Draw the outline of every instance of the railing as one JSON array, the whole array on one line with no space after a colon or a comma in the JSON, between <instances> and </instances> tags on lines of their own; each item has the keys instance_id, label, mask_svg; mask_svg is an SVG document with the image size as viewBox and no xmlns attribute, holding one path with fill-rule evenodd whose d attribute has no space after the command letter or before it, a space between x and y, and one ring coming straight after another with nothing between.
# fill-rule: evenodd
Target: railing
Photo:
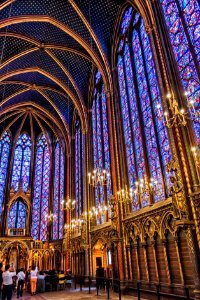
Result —
<instances>
[{"instance_id":1,"label":"railing","mask_svg":"<svg viewBox=\"0 0 200 300\"><path fill-rule=\"evenodd\" d=\"M157 283L151 283L151 289L146 286L147 282L137 281L139 282L127 281L121 281L118 279L114 279L102 277L96 277L81 275L74 275L74 288L76 289L78 284L81 292L83 287L88 287L88 292L91 293L91 285L96 286L97 297L101 288L105 289L107 294L107 299L111 299L110 296L111 289L118 293L119 300L123 299L122 298L122 291L129 289L129 290L133 290L138 300L142 300L141 295L142 293L154 295L156 300L165 299L177 299L190 300L195 299L190 296L189 287L187 286L183 287L184 295L172 294L167 293L162 291L161 288L164 286L170 288L170 285L166 285Z\"/></svg>"},{"instance_id":2,"label":"railing","mask_svg":"<svg viewBox=\"0 0 200 300\"><path fill-rule=\"evenodd\" d=\"M8 236L25 236L25 228L11 228L9 229L8 230Z\"/></svg>"}]
</instances>

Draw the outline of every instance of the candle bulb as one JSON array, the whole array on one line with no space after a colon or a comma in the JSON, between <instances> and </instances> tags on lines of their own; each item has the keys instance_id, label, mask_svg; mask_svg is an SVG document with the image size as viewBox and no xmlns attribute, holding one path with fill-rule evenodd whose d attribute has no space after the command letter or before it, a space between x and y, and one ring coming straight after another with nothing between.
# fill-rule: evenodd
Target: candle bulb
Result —
<instances>
[{"instance_id":1,"label":"candle bulb","mask_svg":"<svg viewBox=\"0 0 200 300\"><path fill-rule=\"evenodd\" d=\"M166 121L166 125L169 126L169 117L167 112L164 112L164 116Z\"/></svg>"}]
</instances>

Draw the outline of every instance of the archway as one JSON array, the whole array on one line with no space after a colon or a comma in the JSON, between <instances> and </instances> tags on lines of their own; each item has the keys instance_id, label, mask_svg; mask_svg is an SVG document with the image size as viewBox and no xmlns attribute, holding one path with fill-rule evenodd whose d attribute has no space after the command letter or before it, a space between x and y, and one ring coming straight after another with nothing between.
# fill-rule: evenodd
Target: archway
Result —
<instances>
[{"instance_id":1,"label":"archway","mask_svg":"<svg viewBox=\"0 0 200 300\"><path fill-rule=\"evenodd\" d=\"M18 197L15 201L13 201L9 208L7 219L7 222L8 236L24 236L26 235L27 221L27 207L26 203L22 197Z\"/></svg>"},{"instance_id":2,"label":"archway","mask_svg":"<svg viewBox=\"0 0 200 300\"><path fill-rule=\"evenodd\" d=\"M18 241L13 241L8 244L6 248L2 249L3 259L3 263L6 264L12 264L14 265L16 269L23 268L26 270L28 266L28 248L26 244L22 242Z\"/></svg>"},{"instance_id":3,"label":"archway","mask_svg":"<svg viewBox=\"0 0 200 300\"><path fill-rule=\"evenodd\" d=\"M101 268L103 268L102 272L101 270L102 275L106 276L107 277L112 277L112 258L110 249L106 247L101 240L98 240L94 246L93 245L92 254L92 274L95 275L98 273L98 269Z\"/></svg>"}]
</instances>

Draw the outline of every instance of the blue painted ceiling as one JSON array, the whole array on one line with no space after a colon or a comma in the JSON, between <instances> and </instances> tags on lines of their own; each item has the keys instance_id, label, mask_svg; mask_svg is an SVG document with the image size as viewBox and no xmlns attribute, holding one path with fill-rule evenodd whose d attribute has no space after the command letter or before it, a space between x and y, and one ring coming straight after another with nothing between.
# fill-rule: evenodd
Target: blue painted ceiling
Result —
<instances>
[{"instance_id":1,"label":"blue painted ceiling","mask_svg":"<svg viewBox=\"0 0 200 300\"><path fill-rule=\"evenodd\" d=\"M75 108L73 96L87 108L88 88L91 72L96 65L96 61L91 56L87 48L93 51L102 64L102 57L97 44L90 33L92 29L101 47L109 64L111 60L111 41L113 34L114 26L120 7L122 1L112 0L77 0L73 1L59 0L13 0L9 1L5 0L0 2L0 98L1 104L0 114L5 109L7 110L15 105L30 103L35 103L36 106L43 106L53 116L58 120L62 126L67 126L71 132L73 115ZM67 93L70 89L71 96Z\"/></svg>"}]
</instances>

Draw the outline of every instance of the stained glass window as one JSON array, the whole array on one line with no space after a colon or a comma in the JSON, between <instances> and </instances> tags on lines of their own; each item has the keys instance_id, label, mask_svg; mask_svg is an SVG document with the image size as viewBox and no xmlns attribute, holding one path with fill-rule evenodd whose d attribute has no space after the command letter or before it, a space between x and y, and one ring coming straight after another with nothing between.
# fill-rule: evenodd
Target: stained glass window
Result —
<instances>
[{"instance_id":1,"label":"stained glass window","mask_svg":"<svg viewBox=\"0 0 200 300\"><path fill-rule=\"evenodd\" d=\"M31 157L31 144L32 146L31 140L27 133L22 133L19 137L16 144L15 148L13 165L12 176L11 185L14 189L15 192L18 191L20 183L22 184L22 188L24 192L28 192L27 191L29 184Z\"/></svg>"},{"instance_id":2,"label":"stained glass window","mask_svg":"<svg viewBox=\"0 0 200 300\"><path fill-rule=\"evenodd\" d=\"M108 133L107 110L105 88L101 76L99 76L100 72L97 70L96 83L93 95L92 117L93 137L93 146L94 164L94 168L97 172L98 169L102 175L104 169L110 177L110 154ZM95 186L95 196L96 208L101 207L105 205L110 197L112 193L111 179L109 180L105 186L101 185ZM103 223L106 219L104 214L97 217L97 223Z\"/></svg>"},{"instance_id":3,"label":"stained glass window","mask_svg":"<svg viewBox=\"0 0 200 300\"><path fill-rule=\"evenodd\" d=\"M53 214L56 216L53 223L53 239L55 240L63 238L64 215L63 213L62 206L62 202L64 199L64 157L62 148L59 143L56 143L56 146L54 156L54 195Z\"/></svg>"},{"instance_id":4,"label":"stained glass window","mask_svg":"<svg viewBox=\"0 0 200 300\"><path fill-rule=\"evenodd\" d=\"M26 226L26 209L25 204L21 201L19 200L12 204L9 211L8 222L8 227L9 229L16 228L25 228Z\"/></svg>"},{"instance_id":5,"label":"stained glass window","mask_svg":"<svg viewBox=\"0 0 200 300\"><path fill-rule=\"evenodd\" d=\"M84 169L84 137L81 132L80 120L78 119L76 123L75 143L75 189L76 209L76 218L80 218L80 217L83 212L83 198L84 194L83 191L84 183L83 179Z\"/></svg>"},{"instance_id":6,"label":"stained glass window","mask_svg":"<svg viewBox=\"0 0 200 300\"><path fill-rule=\"evenodd\" d=\"M200 5L199 1L191 0L160 0L164 14L165 21L168 28L169 36L174 54L175 60L176 60L182 84L183 90L188 93L188 98L190 101L194 101L195 110L191 106L190 112L193 119L193 126L196 137L197 142L200 148L200 103L199 99L200 91L200 70L199 66L200 56ZM198 115L194 115L194 110Z\"/></svg>"},{"instance_id":7,"label":"stained glass window","mask_svg":"<svg viewBox=\"0 0 200 300\"><path fill-rule=\"evenodd\" d=\"M124 14L121 27L121 31L123 42L123 46L119 41L118 56L118 73L120 98L124 136L124 142L126 151L127 173L128 173L129 185L134 190L133 197L133 211L148 205L154 201L156 202L165 198L167 193L167 184L169 181L169 176L166 169L166 166L171 157L171 154L167 132L163 122L159 117L158 112L158 104L162 112L162 106L156 73L149 38L145 30L144 23L138 12L128 8ZM127 33L132 32L131 40Z\"/></svg>"},{"instance_id":8,"label":"stained glass window","mask_svg":"<svg viewBox=\"0 0 200 300\"><path fill-rule=\"evenodd\" d=\"M33 204L32 209L32 237L35 239L46 240L47 236L47 219L46 217L48 213L49 193L50 169L50 154L46 137L44 134L43 134L38 137L36 147L35 171L34 186Z\"/></svg>"},{"instance_id":9,"label":"stained glass window","mask_svg":"<svg viewBox=\"0 0 200 300\"><path fill-rule=\"evenodd\" d=\"M1 220L2 208L4 200L4 193L5 189L6 181L8 166L8 162L11 144L11 136L10 132L4 132L0 140L0 218Z\"/></svg>"}]
</instances>

